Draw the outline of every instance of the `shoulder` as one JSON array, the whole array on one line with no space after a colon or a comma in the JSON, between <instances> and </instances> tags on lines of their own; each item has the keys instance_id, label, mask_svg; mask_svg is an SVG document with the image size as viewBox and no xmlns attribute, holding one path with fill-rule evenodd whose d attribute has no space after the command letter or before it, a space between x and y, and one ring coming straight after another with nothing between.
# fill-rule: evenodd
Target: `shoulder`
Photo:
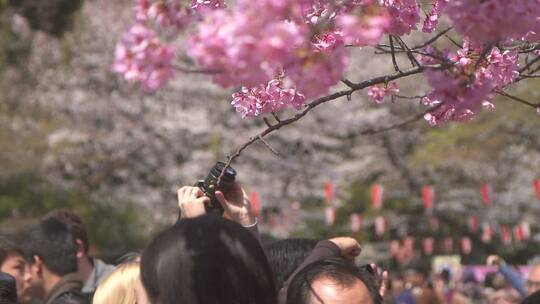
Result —
<instances>
[{"instance_id":1,"label":"shoulder","mask_svg":"<svg viewBox=\"0 0 540 304\"><path fill-rule=\"evenodd\" d=\"M90 304L89 300L87 296L80 292L72 291L68 291L61 294L49 303L50 304Z\"/></svg>"}]
</instances>

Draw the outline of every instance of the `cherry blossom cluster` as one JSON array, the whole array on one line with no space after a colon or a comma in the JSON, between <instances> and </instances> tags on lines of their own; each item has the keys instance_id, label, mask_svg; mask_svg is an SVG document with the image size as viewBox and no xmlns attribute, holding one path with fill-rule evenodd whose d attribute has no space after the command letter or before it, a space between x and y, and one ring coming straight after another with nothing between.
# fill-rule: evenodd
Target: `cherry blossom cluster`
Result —
<instances>
[{"instance_id":1,"label":"cherry blossom cluster","mask_svg":"<svg viewBox=\"0 0 540 304\"><path fill-rule=\"evenodd\" d=\"M438 21L444 9L450 0L436 0L433 4L432 10L428 13L424 21L423 28L422 27L423 32L427 32L428 33L433 32L436 28L438 24Z\"/></svg>"},{"instance_id":2,"label":"cherry blossom cluster","mask_svg":"<svg viewBox=\"0 0 540 304\"><path fill-rule=\"evenodd\" d=\"M467 42L453 55L428 49L432 56L424 56L422 64L443 64L444 68L424 70L431 89L422 102L437 109L426 116L433 125L448 120L459 121L471 119L483 107L493 108L492 95L514 81L518 75L518 54L516 44L523 42L540 42L540 0L437 0L427 3L416 0L235 0L233 6L227 7L223 0L194 0L185 3L180 0L135 0L135 25L126 33L116 49L113 70L131 81L138 82L148 91L159 89L174 75L174 61L176 52L172 42L176 35L191 25L185 51L201 69L211 74L214 82L224 87L243 88L232 96L232 104L243 117L253 117L279 111L285 107L301 108L307 100L325 94L343 78L349 62L349 47L376 46L384 35L402 36L410 34L423 19L422 31L429 33L435 30L442 15L447 14L454 28ZM394 96L399 91L395 82L369 87L368 94L370 101L379 104L388 96ZM431 5L428 13L422 13L421 5ZM400 39L395 49L404 48ZM414 65L413 53L408 53L409 58Z\"/></svg>"},{"instance_id":3,"label":"cherry blossom cluster","mask_svg":"<svg viewBox=\"0 0 540 304\"><path fill-rule=\"evenodd\" d=\"M299 109L305 104L305 96L296 91L294 88L284 88L282 80L278 78L269 81L266 86L260 85L250 88L243 87L240 92L233 93L233 101L230 103L233 105L237 112L241 113L242 117L253 117L274 112L274 113L286 106L292 106Z\"/></svg>"},{"instance_id":4,"label":"cherry blossom cluster","mask_svg":"<svg viewBox=\"0 0 540 304\"><path fill-rule=\"evenodd\" d=\"M538 33L540 29L540 1L536 0L522 0L518 1L498 0L451 0L446 7L446 12L452 21L456 31L471 41L474 45L491 44L495 44L501 41L514 40L520 39L529 34L528 39L536 39L538 42Z\"/></svg>"},{"instance_id":5,"label":"cherry blossom cluster","mask_svg":"<svg viewBox=\"0 0 540 304\"><path fill-rule=\"evenodd\" d=\"M144 89L148 91L153 91L159 88L169 79L174 76L173 63L175 56L175 49L171 46L163 43L157 36L155 32L140 24L136 24L124 34L121 42L117 46L115 50L115 61L112 68L114 72L122 74L129 81L141 83Z\"/></svg>"},{"instance_id":6,"label":"cherry blossom cluster","mask_svg":"<svg viewBox=\"0 0 540 304\"><path fill-rule=\"evenodd\" d=\"M502 89L515 80L518 75L518 52L506 50L502 52L494 46L484 57L482 49L472 48L467 43L455 55L451 56L446 55L448 60L453 63L452 68L444 70L426 69L425 75L432 89L422 101L426 105L438 108L425 116L431 125L438 125L446 121L464 121L472 119L482 108L493 109L493 93ZM428 57L424 62L431 63L436 60ZM437 53L438 56L446 56L442 53Z\"/></svg>"},{"instance_id":7,"label":"cherry blossom cluster","mask_svg":"<svg viewBox=\"0 0 540 304\"><path fill-rule=\"evenodd\" d=\"M391 97L399 93L399 89L396 83L397 82L391 82L387 84L383 84L372 86L368 89L368 93L367 93L370 101L376 104L382 104L387 96L391 96Z\"/></svg>"}]
</instances>

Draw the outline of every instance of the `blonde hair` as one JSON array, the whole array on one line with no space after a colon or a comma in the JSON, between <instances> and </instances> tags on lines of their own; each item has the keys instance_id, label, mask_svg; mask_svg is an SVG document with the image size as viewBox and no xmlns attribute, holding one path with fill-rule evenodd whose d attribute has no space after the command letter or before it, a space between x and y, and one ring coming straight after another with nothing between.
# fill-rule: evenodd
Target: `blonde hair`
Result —
<instances>
[{"instance_id":1,"label":"blonde hair","mask_svg":"<svg viewBox=\"0 0 540 304\"><path fill-rule=\"evenodd\" d=\"M122 263L117 267L99 283L93 298L93 304L136 304L136 295L135 290L137 282L140 278L140 265L138 261Z\"/></svg>"}]
</instances>

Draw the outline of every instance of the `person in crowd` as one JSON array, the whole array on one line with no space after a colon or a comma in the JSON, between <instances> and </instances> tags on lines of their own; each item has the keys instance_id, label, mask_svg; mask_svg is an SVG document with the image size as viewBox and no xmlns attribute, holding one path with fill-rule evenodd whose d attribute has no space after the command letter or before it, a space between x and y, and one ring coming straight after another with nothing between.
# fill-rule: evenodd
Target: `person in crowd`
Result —
<instances>
[{"instance_id":1,"label":"person in crowd","mask_svg":"<svg viewBox=\"0 0 540 304\"><path fill-rule=\"evenodd\" d=\"M294 272L290 275L288 279L284 284L279 293L279 303L282 304L287 303L289 290L289 286L299 272L300 272L311 264L320 260L332 258L340 258L345 260L352 264L356 256L360 254L361 250L360 246L355 239L348 237L338 237L333 239L319 241L310 254Z\"/></svg>"},{"instance_id":2,"label":"person in crowd","mask_svg":"<svg viewBox=\"0 0 540 304\"><path fill-rule=\"evenodd\" d=\"M9 274L4 272L0 272L0 304L17 304L17 295L16 280L13 276Z\"/></svg>"},{"instance_id":3,"label":"person in crowd","mask_svg":"<svg viewBox=\"0 0 540 304\"><path fill-rule=\"evenodd\" d=\"M301 269L294 277L290 283L287 296L287 304L317 304L321 303L330 304L375 304L382 303L382 299L377 289L375 276L366 268L361 268L341 258L326 258L314 262Z\"/></svg>"},{"instance_id":4,"label":"person in crowd","mask_svg":"<svg viewBox=\"0 0 540 304\"><path fill-rule=\"evenodd\" d=\"M25 303L29 300L28 289L30 278L29 273L25 271L26 269L26 261L22 249L18 247L14 241L5 236L0 236L0 271L9 274L15 279L18 298L21 302Z\"/></svg>"},{"instance_id":5,"label":"person in crowd","mask_svg":"<svg viewBox=\"0 0 540 304\"><path fill-rule=\"evenodd\" d=\"M405 276L406 286L412 293L415 299L415 304L437 304L441 303L439 298L433 289L430 285L428 279L429 279L430 267L429 263L419 258L415 258L405 265Z\"/></svg>"},{"instance_id":6,"label":"person in crowd","mask_svg":"<svg viewBox=\"0 0 540 304\"><path fill-rule=\"evenodd\" d=\"M272 272L274 274L276 287L278 291L283 287L283 283L287 280L290 275L308 256L316 245L318 241L313 239L308 239L294 238L292 239L287 239L276 241L266 246L265 251L267 255Z\"/></svg>"},{"instance_id":7,"label":"person in crowd","mask_svg":"<svg viewBox=\"0 0 540 304\"><path fill-rule=\"evenodd\" d=\"M536 304L540 303L540 290L538 290L533 293L527 296L521 303L522 304Z\"/></svg>"},{"instance_id":8,"label":"person in crowd","mask_svg":"<svg viewBox=\"0 0 540 304\"><path fill-rule=\"evenodd\" d=\"M496 255L489 255L486 262L490 266L495 266L498 270L513 287L518 291L520 295L524 297L531 294L540 289L540 262L535 261L531 266L528 274L525 280L521 277L521 275L515 271L509 266L506 263L500 256Z\"/></svg>"},{"instance_id":9,"label":"person in crowd","mask_svg":"<svg viewBox=\"0 0 540 304\"><path fill-rule=\"evenodd\" d=\"M275 304L277 301L272 274L265 254L257 239L246 229L234 222L212 214L205 214L190 218L182 218L171 227L158 235L143 252L141 263L141 276L143 285L148 297L152 303L167 304L183 303L198 304L217 304L225 303L248 304Z\"/></svg>"},{"instance_id":10,"label":"person in crowd","mask_svg":"<svg viewBox=\"0 0 540 304\"><path fill-rule=\"evenodd\" d=\"M55 209L44 216L42 219L46 219L53 218L67 225L77 246L77 265L78 273L84 284L82 290L89 298L91 298L100 280L114 269L114 265L109 265L97 258L88 255L90 244L87 232L86 226L80 217L72 211L67 209Z\"/></svg>"},{"instance_id":11,"label":"person in crowd","mask_svg":"<svg viewBox=\"0 0 540 304\"><path fill-rule=\"evenodd\" d=\"M76 304L84 304L88 303L87 297L81 292L82 282L77 272L77 246L67 225L53 218L48 218L42 220L37 224L31 228L27 236L25 248L27 258L30 263L30 287L34 297L41 299L43 304L61 304L65 303Z\"/></svg>"},{"instance_id":12,"label":"person in crowd","mask_svg":"<svg viewBox=\"0 0 540 304\"><path fill-rule=\"evenodd\" d=\"M137 292L137 288L142 288L140 281L140 262L137 260L133 260L119 265L100 282L93 297L93 304L142 304L147 303L145 298L143 299L139 296L144 295L144 291Z\"/></svg>"}]
</instances>

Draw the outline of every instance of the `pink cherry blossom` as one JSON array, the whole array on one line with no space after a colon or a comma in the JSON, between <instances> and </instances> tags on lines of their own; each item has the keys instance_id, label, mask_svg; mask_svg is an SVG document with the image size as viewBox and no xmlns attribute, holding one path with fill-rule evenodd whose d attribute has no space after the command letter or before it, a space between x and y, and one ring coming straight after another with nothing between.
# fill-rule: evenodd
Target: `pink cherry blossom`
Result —
<instances>
[{"instance_id":1,"label":"pink cherry blossom","mask_svg":"<svg viewBox=\"0 0 540 304\"><path fill-rule=\"evenodd\" d=\"M424 21L423 29L422 27L423 32L429 33L433 31L437 27L438 23L438 21L441 15L443 10L449 1L450 0L435 0L432 9L427 15Z\"/></svg>"},{"instance_id":2,"label":"pink cherry blossom","mask_svg":"<svg viewBox=\"0 0 540 304\"><path fill-rule=\"evenodd\" d=\"M474 45L495 44L500 41L520 39L536 29L540 29L540 1L536 0L522 0L518 1L498 0L491 0L487 1L479 0L453 0L448 3L446 11L452 21L456 31L468 38ZM533 34L530 38L535 37Z\"/></svg>"},{"instance_id":3,"label":"pink cherry blossom","mask_svg":"<svg viewBox=\"0 0 540 304\"><path fill-rule=\"evenodd\" d=\"M439 124L445 121L464 121L472 119L482 108L493 109L493 91L502 89L515 80L518 75L518 52L506 50L502 52L497 48L493 48L484 58L480 57L482 50L477 48L471 48L467 42L455 55L447 57L450 61L454 62L454 67L448 70L427 69L425 74L432 89L422 101L426 105L438 108L425 117L432 124Z\"/></svg>"},{"instance_id":4,"label":"pink cherry blossom","mask_svg":"<svg viewBox=\"0 0 540 304\"><path fill-rule=\"evenodd\" d=\"M232 104L237 112L241 113L242 117L254 117L278 111L287 106L291 106L299 110L305 104L305 97L294 88L284 88L281 77L270 80L266 86L260 85L250 88L242 87L241 92L236 92L232 95L233 99Z\"/></svg>"},{"instance_id":5,"label":"pink cherry blossom","mask_svg":"<svg viewBox=\"0 0 540 304\"><path fill-rule=\"evenodd\" d=\"M375 45L379 42L381 38L390 25L390 17L387 11L388 10L380 9L370 15L363 14L359 16L354 14L342 14L336 18L336 26L341 29L341 34L346 44L358 46Z\"/></svg>"},{"instance_id":6,"label":"pink cherry blossom","mask_svg":"<svg viewBox=\"0 0 540 304\"><path fill-rule=\"evenodd\" d=\"M383 0L383 5L387 8L391 18L390 26L387 31L388 34L396 35L400 36L409 34L412 30L416 30L417 28L416 24L420 21L419 6L416 0Z\"/></svg>"},{"instance_id":7,"label":"pink cherry blossom","mask_svg":"<svg viewBox=\"0 0 540 304\"><path fill-rule=\"evenodd\" d=\"M389 95L392 96L398 93L399 93L399 87L398 89L396 82L392 82L388 84L383 84L372 86L368 89L368 96L370 101L376 104L382 104L384 101L385 97Z\"/></svg>"},{"instance_id":8,"label":"pink cherry blossom","mask_svg":"<svg viewBox=\"0 0 540 304\"><path fill-rule=\"evenodd\" d=\"M153 91L163 86L170 78L174 76L173 63L175 56L174 48L161 42L154 31L150 30L141 24L136 24L127 31L124 35L121 42L116 46L115 53L115 61L112 68L114 72L121 74L129 81L138 82L142 84L145 90L149 91Z\"/></svg>"}]
</instances>

